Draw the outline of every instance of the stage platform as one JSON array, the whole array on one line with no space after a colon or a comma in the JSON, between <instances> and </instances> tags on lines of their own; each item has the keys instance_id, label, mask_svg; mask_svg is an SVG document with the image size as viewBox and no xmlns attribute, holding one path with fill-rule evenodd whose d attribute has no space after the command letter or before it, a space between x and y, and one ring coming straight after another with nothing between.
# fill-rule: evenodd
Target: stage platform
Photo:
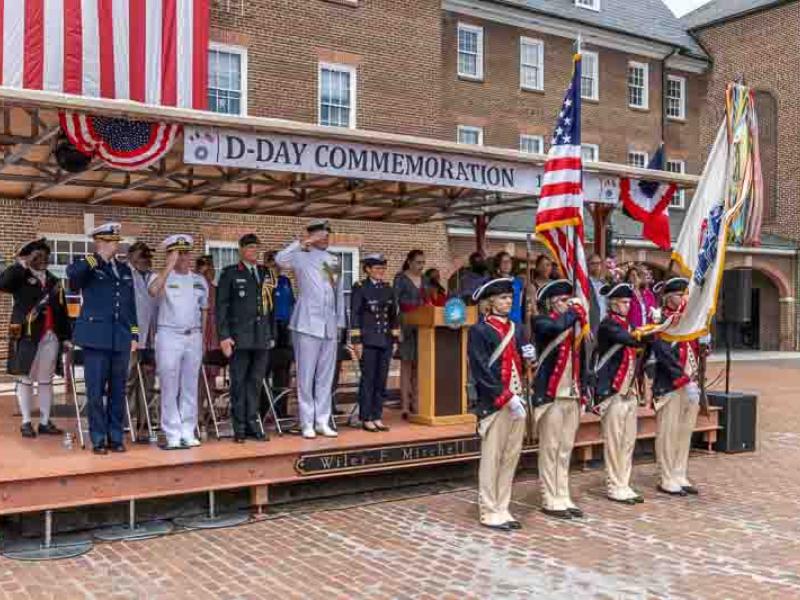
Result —
<instances>
[{"instance_id":1,"label":"stage platform","mask_svg":"<svg viewBox=\"0 0 800 600\"><path fill-rule=\"evenodd\" d=\"M210 440L197 449L165 451L153 445L127 444L127 453L96 456L89 449L81 450L77 441L73 449L65 449L59 436L24 439L19 434L12 396L1 396L0 404L0 515L90 506L122 501L174 496L216 490L249 489L251 504L258 508L269 504L269 485L326 480L332 478L476 460L479 448L474 426L467 424L433 427L408 423L400 418L399 410L387 410L385 420L392 431L378 434L340 425L340 437L306 440L296 435L272 435L271 441L236 444L228 439ZM578 436L575 457L578 464L590 461L601 445L599 417L584 414ZM710 449L716 438L718 415L714 410L710 415L699 417L696 430L701 432ZM655 437L655 418L652 410L640 409L639 439ZM74 419L57 419L56 423L64 429L74 430ZM535 453L535 446L525 446L524 453Z\"/></svg>"}]
</instances>

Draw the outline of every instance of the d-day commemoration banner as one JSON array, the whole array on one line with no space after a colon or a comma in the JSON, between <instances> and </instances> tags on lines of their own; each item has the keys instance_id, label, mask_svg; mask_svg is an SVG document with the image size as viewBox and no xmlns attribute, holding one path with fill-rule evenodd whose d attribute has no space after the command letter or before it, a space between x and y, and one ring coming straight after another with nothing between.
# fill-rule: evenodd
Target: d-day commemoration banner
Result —
<instances>
[{"instance_id":1,"label":"d-day commemoration banner","mask_svg":"<svg viewBox=\"0 0 800 600\"><path fill-rule=\"evenodd\" d=\"M255 134L222 129L186 126L184 133L184 162L188 164L213 165L272 171L297 172L363 179L384 180L467 188L522 195L538 194L544 167L524 163L490 160L464 155L416 150L376 144L349 143L338 140L274 134ZM587 200L615 203L617 199L616 181L587 174L584 183Z\"/></svg>"}]
</instances>

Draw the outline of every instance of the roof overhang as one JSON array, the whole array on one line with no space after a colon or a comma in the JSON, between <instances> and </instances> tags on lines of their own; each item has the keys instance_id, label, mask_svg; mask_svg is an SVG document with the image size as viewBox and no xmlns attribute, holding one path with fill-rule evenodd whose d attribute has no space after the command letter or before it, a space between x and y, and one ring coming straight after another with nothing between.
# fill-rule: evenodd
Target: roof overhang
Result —
<instances>
[{"instance_id":1,"label":"roof overhang","mask_svg":"<svg viewBox=\"0 0 800 600\"><path fill-rule=\"evenodd\" d=\"M528 178L542 172L546 156L520 153L514 150L465 145L444 141L363 130L333 128L277 119L232 116L206 112L0 87L0 197L96 205L115 205L380 221L402 223L425 223L533 208L538 200L536 186L520 191L519 185L510 192L473 182L446 182L404 177L392 171L377 174L347 175L298 167L277 167L228 164L196 164L184 158L184 136L180 136L171 151L155 165L143 171L129 172L115 169L98 160L81 173L66 173L56 163L52 150L59 132L58 113L65 110L112 117L181 124L185 131L201 130L261 139L298 139L319 144L324 141L370 149L390 149L398 153L415 153L502 166L519 171ZM584 165L586 185L626 177L674 182L685 188L695 187L699 178L695 176L640 169L622 165L597 162Z\"/></svg>"}]
</instances>

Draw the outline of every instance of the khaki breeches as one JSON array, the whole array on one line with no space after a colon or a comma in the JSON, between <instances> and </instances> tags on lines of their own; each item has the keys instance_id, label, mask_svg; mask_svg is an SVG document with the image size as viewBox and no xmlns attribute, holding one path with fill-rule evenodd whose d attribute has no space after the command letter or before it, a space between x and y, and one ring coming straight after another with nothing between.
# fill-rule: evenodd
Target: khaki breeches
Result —
<instances>
[{"instance_id":1,"label":"khaki breeches","mask_svg":"<svg viewBox=\"0 0 800 600\"><path fill-rule=\"evenodd\" d=\"M511 411L506 407L479 421L478 431L482 441L479 471L479 494L478 500L481 523L488 525L501 525L514 519L509 512L513 480L520 455L524 436L526 419L512 419Z\"/></svg>"},{"instance_id":2,"label":"khaki breeches","mask_svg":"<svg viewBox=\"0 0 800 600\"><path fill-rule=\"evenodd\" d=\"M601 424L604 442L604 458L606 473L607 497L617 500L624 500L633 499L639 495L630 488L633 456L637 435L637 413L638 405L635 397L625 397L618 394L608 399L606 408L602 415Z\"/></svg>"},{"instance_id":3,"label":"khaki breeches","mask_svg":"<svg viewBox=\"0 0 800 600\"><path fill-rule=\"evenodd\" d=\"M556 398L554 402L536 408L535 415L537 424L539 445L538 454L538 466L542 489L542 507L549 510L565 510L576 507L570 497L569 484L569 471L572 451L580 420L580 405L578 400L570 398Z\"/></svg>"},{"instance_id":4,"label":"khaki breeches","mask_svg":"<svg viewBox=\"0 0 800 600\"><path fill-rule=\"evenodd\" d=\"M687 476L691 437L699 410L699 403L685 387L656 399L657 434L655 448L660 474L660 486L667 491L679 491L683 487L691 485Z\"/></svg>"}]
</instances>

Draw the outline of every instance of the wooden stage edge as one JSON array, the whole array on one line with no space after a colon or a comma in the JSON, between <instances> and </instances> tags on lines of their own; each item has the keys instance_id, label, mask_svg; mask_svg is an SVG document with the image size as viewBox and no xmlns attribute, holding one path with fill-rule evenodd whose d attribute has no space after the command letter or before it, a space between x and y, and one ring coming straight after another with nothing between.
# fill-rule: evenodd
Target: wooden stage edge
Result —
<instances>
[{"instance_id":1,"label":"wooden stage edge","mask_svg":"<svg viewBox=\"0 0 800 600\"><path fill-rule=\"evenodd\" d=\"M477 460L479 448L473 423L432 427L404 422L397 411L386 410L386 422L393 428L389 432L377 434L342 426L339 437L307 440L295 435L273 436L268 443L250 441L242 445L226 440L211 440L197 449L166 451L150 445L128 444L128 453L97 456L76 446L71 450L63 449L61 437L42 437L32 440L21 439L11 403L1 398L0 446L0 515L5 515L88 506L219 490L249 488L253 506L268 504L268 486L422 467ZM577 437L575 456L578 463L591 461L596 449L602 446L599 417L584 414ZM710 450L717 437L718 413L714 410L708 417L699 416L695 431L701 432ZM638 439L655 437L655 415L651 410L640 409ZM75 421L61 419L59 426L72 429ZM522 452L535 453L536 446L527 446Z\"/></svg>"}]
</instances>

